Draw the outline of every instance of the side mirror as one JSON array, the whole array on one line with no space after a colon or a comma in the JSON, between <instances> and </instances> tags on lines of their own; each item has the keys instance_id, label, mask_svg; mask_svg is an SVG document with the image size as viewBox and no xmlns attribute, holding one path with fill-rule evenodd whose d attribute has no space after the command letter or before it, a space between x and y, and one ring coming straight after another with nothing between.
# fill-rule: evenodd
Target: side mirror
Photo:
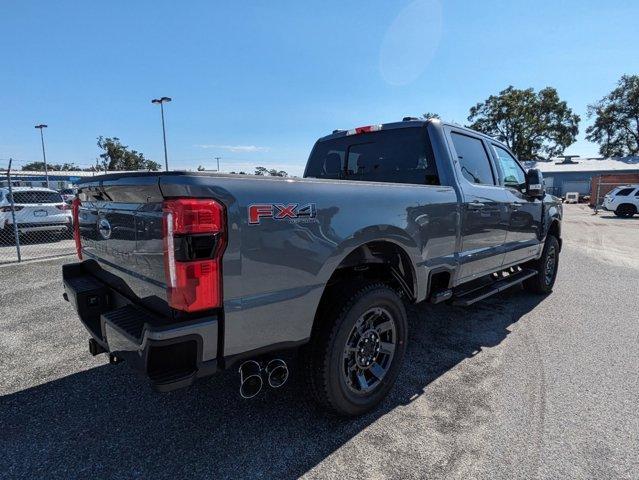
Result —
<instances>
[{"instance_id":1,"label":"side mirror","mask_svg":"<svg viewBox=\"0 0 639 480\"><path fill-rule=\"evenodd\" d=\"M543 176L541 172L537 169L529 169L526 174L526 195L532 198L539 198L545 196L545 190Z\"/></svg>"}]
</instances>

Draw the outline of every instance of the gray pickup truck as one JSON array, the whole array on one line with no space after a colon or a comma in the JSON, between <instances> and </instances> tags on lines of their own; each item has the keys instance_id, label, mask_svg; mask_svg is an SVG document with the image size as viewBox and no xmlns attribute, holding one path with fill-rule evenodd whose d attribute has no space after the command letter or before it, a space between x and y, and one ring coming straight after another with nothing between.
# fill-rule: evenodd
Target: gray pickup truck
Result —
<instances>
[{"instance_id":1,"label":"gray pickup truck","mask_svg":"<svg viewBox=\"0 0 639 480\"><path fill-rule=\"evenodd\" d=\"M536 170L525 171L506 146L484 135L453 124L408 118L400 122L337 131L317 141L309 157L303 179L184 172L113 174L90 178L80 185L73 209L76 246L80 262L63 266L64 296L75 308L90 334L89 349L92 354L107 353L113 363L124 360L147 375L154 387L163 392L192 384L197 379L228 368L239 368L242 396L255 396L264 383L278 387L287 379L286 355L299 354L301 375L319 406L342 415L358 415L375 407L390 391L399 373L408 338L405 304L449 302L464 307L521 282L530 292L549 293L555 281L561 244L561 201L545 193L541 174Z\"/></svg>"}]
</instances>

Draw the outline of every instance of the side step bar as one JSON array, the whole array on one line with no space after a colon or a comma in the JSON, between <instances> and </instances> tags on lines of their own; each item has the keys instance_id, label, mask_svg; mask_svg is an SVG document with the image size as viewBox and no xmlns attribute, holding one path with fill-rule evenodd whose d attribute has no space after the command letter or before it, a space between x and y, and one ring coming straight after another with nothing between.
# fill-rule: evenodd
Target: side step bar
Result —
<instances>
[{"instance_id":1,"label":"side step bar","mask_svg":"<svg viewBox=\"0 0 639 480\"><path fill-rule=\"evenodd\" d=\"M491 283L476 288L464 289L462 286L461 290L454 292L452 304L458 306L468 306L520 283L529 278L537 274L537 270L531 269L521 269L521 270L493 281Z\"/></svg>"}]
</instances>

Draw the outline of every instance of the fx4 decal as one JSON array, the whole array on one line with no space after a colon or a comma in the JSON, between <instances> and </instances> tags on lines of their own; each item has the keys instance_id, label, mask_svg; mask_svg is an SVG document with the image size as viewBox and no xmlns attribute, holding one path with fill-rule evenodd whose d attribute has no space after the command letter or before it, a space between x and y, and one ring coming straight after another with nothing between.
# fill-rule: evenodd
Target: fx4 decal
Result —
<instances>
[{"instance_id":1,"label":"fx4 decal","mask_svg":"<svg viewBox=\"0 0 639 480\"><path fill-rule=\"evenodd\" d=\"M253 204L248 207L248 221L249 225L259 225L262 218L270 218L276 220L304 220L316 218L316 205L312 203L301 206L295 204Z\"/></svg>"}]
</instances>

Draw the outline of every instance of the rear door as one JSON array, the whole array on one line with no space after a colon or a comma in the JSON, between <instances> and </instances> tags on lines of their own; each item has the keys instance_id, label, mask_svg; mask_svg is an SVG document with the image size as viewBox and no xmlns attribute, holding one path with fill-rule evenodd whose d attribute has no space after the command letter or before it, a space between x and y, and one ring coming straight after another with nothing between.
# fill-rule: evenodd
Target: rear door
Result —
<instances>
[{"instance_id":1,"label":"rear door","mask_svg":"<svg viewBox=\"0 0 639 480\"><path fill-rule=\"evenodd\" d=\"M525 171L510 152L495 143L491 143L492 152L495 157L495 163L497 167L500 185L503 187L508 198L508 207L510 211L510 223L506 239L504 265L518 263L533 258L538 254L540 246L539 234L542 215L542 200L535 198L531 198L525 195Z\"/></svg>"},{"instance_id":2,"label":"rear door","mask_svg":"<svg viewBox=\"0 0 639 480\"><path fill-rule=\"evenodd\" d=\"M468 280L498 270L504 261L504 245L510 221L509 200L503 188L498 185L498 177L488 152L488 146L481 137L453 128L448 131L456 172L462 195L461 224L460 280Z\"/></svg>"}]
</instances>

